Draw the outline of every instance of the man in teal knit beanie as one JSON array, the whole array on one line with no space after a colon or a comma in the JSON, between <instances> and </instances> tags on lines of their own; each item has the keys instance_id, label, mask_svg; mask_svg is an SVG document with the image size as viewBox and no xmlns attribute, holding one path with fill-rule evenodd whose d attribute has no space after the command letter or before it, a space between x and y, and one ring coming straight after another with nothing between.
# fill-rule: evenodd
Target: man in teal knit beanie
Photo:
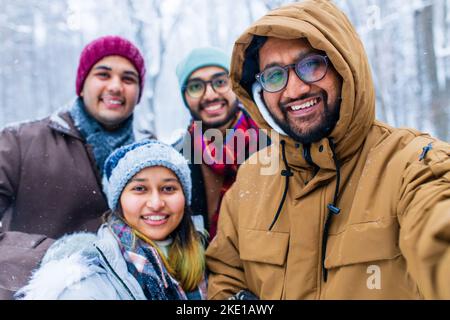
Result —
<instances>
[{"instance_id":1,"label":"man in teal knit beanie","mask_svg":"<svg viewBox=\"0 0 450 320\"><path fill-rule=\"evenodd\" d=\"M230 56L221 49L212 47L204 47L192 50L177 66L176 71L184 103L191 113L192 120L184 140L179 144L183 149L190 148L193 152L188 153L193 184L192 197L192 208L195 215L202 220L212 239L216 233L216 229L220 205L223 195L231 186L234 182L239 164L235 159L242 159L240 155L245 154L245 158L257 150L249 150L249 144L238 146L230 146L233 135L228 129L236 131L241 130L247 134L247 129L254 129L254 133L260 131L248 115L232 90L229 76ZM215 133L221 133L223 138L220 144L214 139L215 148L222 151L214 154L234 155L233 160L227 162L223 159L217 159L213 156L208 159L213 161L205 161L204 155L207 154L212 142L205 137L204 132L209 129L216 129ZM202 154L201 163L196 163L193 154Z\"/></svg>"},{"instance_id":2,"label":"man in teal knit beanie","mask_svg":"<svg viewBox=\"0 0 450 320\"><path fill-rule=\"evenodd\" d=\"M237 101L236 96L231 90L230 82L228 77L230 61L229 55L220 49L212 47L204 47L192 50L178 65L176 71L184 103L188 108L194 120L199 120L203 121L203 126L211 128L227 129L229 124L235 116L237 111ZM207 86L209 79L211 86Z\"/></svg>"}]
</instances>

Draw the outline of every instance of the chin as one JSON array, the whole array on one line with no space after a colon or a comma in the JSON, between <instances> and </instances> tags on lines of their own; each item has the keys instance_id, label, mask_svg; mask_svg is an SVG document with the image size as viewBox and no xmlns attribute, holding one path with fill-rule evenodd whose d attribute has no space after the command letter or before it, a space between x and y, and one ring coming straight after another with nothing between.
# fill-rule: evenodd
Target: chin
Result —
<instances>
[{"instance_id":1,"label":"chin","mask_svg":"<svg viewBox=\"0 0 450 320\"><path fill-rule=\"evenodd\" d=\"M167 239L168 237L168 235L164 236L157 236L149 237L149 239L151 239L153 241L162 241Z\"/></svg>"},{"instance_id":2,"label":"chin","mask_svg":"<svg viewBox=\"0 0 450 320\"><path fill-rule=\"evenodd\" d=\"M110 126L118 126L124 122L129 117L107 117L109 118L105 118L104 124Z\"/></svg>"},{"instance_id":3,"label":"chin","mask_svg":"<svg viewBox=\"0 0 450 320\"><path fill-rule=\"evenodd\" d=\"M214 128L217 127L221 126L223 124L224 120L220 119L216 120L217 119L210 120L212 119L204 119L206 120L202 120L204 125L210 127Z\"/></svg>"}]
</instances>

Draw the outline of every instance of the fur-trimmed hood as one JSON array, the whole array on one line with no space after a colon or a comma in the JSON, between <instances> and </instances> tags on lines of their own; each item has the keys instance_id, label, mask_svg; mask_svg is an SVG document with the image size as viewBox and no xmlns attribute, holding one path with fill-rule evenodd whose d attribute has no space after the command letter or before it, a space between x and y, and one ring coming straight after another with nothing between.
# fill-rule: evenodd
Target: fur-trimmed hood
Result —
<instances>
[{"instance_id":1,"label":"fur-trimmed hood","mask_svg":"<svg viewBox=\"0 0 450 320\"><path fill-rule=\"evenodd\" d=\"M50 247L43 259L40 266L33 274L28 284L16 293L16 299L32 300L85 299L91 297L95 299L145 299L142 289L132 275L128 273L126 264L122 256L116 240L105 224L99 230L97 235L90 233L78 233L62 237ZM89 277L95 285L88 286L93 290L87 293L86 286L77 286Z\"/></svg>"}]
</instances>

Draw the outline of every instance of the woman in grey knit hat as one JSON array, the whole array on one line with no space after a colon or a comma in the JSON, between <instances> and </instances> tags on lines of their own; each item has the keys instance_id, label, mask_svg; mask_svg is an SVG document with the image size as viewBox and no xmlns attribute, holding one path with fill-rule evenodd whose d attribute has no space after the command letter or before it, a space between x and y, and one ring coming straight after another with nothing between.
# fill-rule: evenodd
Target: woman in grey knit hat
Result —
<instances>
[{"instance_id":1,"label":"woman in grey knit hat","mask_svg":"<svg viewBox=\"0 0 450 320\"><path fill-rule=\"evenodd\" d=\"M189 168L185 159L174 148L154 140L148 140L120 148L110 155L104 164L103 186L110 210L105 222L99 229L97 235L86 233L80 233L63 237L50 247L43 260L41 266L34 274L28 285L21 289L15 297L21 299L77 299L126 300L130 299L169 300L200 299L206 298L205 270L203 236L195 230L191 217L190 206L192 185Z\"/></svg>"}]
</instances>

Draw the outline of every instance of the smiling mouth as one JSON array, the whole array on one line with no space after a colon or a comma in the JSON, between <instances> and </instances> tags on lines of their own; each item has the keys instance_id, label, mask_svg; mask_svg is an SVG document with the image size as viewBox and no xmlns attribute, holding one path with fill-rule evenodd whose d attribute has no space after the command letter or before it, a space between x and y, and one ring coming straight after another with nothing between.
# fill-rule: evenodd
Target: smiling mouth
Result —
<instances>
[{"instance_id":1,"label":"smiling mouth","mask_svg":"<svg viewBox=\"0 0 450 320\"><path fill-rule=\"evenodd\" d=\"M221 103L213 103L202 107L202 111L204 111L209 114L216 115L222 112L222 111L225 107L225 103L223 102L219 102Z\"/></svg>"},{"instance_id":2,"label":"smiling mouth","mask_svg":"<svg viewBox=\"0 0 450 320\"><path fill-rule=\"evenodd\" d=\"M141 217L144 221L147 224L151 226L157 226L165 224L169 219L170 215L164 214L151 214L149 215L143 216Z\"/></svg>"},{"instance_id":3,"label":"smiling mouth","mask_svg":"<svg viewBox=\"0 0 450 320\"><path fill-rule=\"evenodd\" d=\"M161 214L162 215L153 215L145 216L141 217L145 220L154 221L160 221L168 219L169 215L165 215Z\"/></svg>"},{"instance_id":4,"label":"smiling mouth","mask_svg":"<svg viewBox=\"0 0 450 320\"><path fill-rule=\"evenodd\" d=\"M117 107L122 106L125 104L125 100L124 99L120 99L107 97L101 97L100 100L106 105L112 107Z\"/></svg>"},{"instance_id":5,"label":"smiling mouth","mask_svg":"<svg viewBox=\"0 0 450 320\"><path fill-rule=\"evenodd\" d=\"M305 111L313 108L320 103L321 99L319 98L315 98L313 99L301 104L295 104L288 107L287 106L288 111L294 112L299 111Z\"/></svg>"}]
</instances>

